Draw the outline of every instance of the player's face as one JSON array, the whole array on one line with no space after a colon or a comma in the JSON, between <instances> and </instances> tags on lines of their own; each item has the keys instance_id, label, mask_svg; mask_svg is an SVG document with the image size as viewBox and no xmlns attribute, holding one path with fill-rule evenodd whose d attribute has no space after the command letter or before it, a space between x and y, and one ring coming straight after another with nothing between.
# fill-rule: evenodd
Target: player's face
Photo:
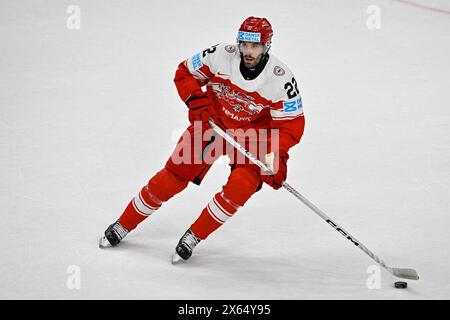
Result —
<instances>
[{"instance_id":1,"label":"player's face","mask_svg":"<svg viewBox=\"0 0 450 320\"><path fill-rule=\"evenodd\" d=\"M257 43L251 42L241 41L239 45L240 52L243 54L243 59L244 65L248 68L254 68L259 62L263 56L264 52L264 45L261 43Z\"/></svg>"}]
</instances>

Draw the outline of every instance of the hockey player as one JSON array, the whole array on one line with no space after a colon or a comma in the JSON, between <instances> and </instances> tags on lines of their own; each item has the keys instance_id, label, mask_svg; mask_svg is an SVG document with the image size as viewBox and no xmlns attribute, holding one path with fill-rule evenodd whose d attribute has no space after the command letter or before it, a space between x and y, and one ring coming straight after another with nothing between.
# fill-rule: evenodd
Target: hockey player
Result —
<instances>
[{"instance_id":1,"label":"hockey player","mask_svg":"<svg viewBox=\"0 0 450 320\"><path fill-rule=\"evenodd\" d=\"M231 171L226 183L204 208L197 219L180 239L175 249L174 260L189 259L195 246L221 226L243 206L255 192L261 189L263 182L276 189L280 188L287 175L287 162L289 158L288 150L299 142L303 133L305 122L302 107L302 102L295 77L285 64L269 52L273 33L271 25L267 18L251 17L245 19L238 31L236 44L218 44L196 54L179 64L174 80L178 93L188 109L188 116L191 124L180 139L173 153L161 171L157 172L131 201L119 219L108 227L100 241L100 247L115 246L132 230L162 206L162 204L186 188L189 182L199 185L214 161L222 154L227 154L230 158ZM208 139L204 139L205 131L210 127L207 122L211 117L222 129L261 130L275 130L278 143L273 143L271 134L267 135L266 143L271 142L263 161L271 158L271 164L275 164L274 175L263 175L260 168L246 161L236 161L236 154L231 155L229 150L217 153L209 162L203 157L206 150L219 144L223 139L212 134ZM244 137L247 148L252 142L261 142L260 135L256 135L252 138ZM199 153L194 146L199 140L201 148ZM180 153L183 158L180 162ZM214 149L220 150L220 146Z\"/></svg>"}]
</instances>

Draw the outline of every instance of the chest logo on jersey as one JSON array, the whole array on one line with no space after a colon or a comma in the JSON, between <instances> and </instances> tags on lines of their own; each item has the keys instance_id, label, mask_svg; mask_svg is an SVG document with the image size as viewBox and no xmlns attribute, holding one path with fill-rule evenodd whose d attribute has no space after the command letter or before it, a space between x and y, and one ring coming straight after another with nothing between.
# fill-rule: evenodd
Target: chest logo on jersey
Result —
<instances>
[{"instance_id":1,"label":"chest logo on jersey","mask_svg":"<svg viewBox=\"0 0 450 320\"><path fill-rule=\"evenodd\" d=\"M265 107L263 104L255 102L255 98L242 92L235 91L228 86L222 83L218 83L212 87L218 99L224 100L231 107L234 112L239 113L245 113L249 116L253 116L261 112Z\"/></svg>"}]
</instances>

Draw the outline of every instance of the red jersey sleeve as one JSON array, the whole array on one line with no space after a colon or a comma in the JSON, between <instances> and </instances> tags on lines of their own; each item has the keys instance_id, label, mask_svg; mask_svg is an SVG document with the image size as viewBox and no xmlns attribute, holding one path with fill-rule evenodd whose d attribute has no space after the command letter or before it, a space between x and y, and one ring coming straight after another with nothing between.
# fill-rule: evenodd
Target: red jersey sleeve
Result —
<instances>
[{"instance_id":1,"label":"red jersey sleeve","mask_svg":"<svg viewBox=\"0 0 450 320\"><path fill-rule=\"evenodd\" d=\"M280 121L276 121L272 120L272 128L279 129L279 150L282 152L288 152L290 148L299 143L303 134L305 125L305 118L303 115L290 120Z\"/></svg>"},{"instance_id":2,"label":"red jersey sleeve","mask_svg":"<svg viewBox=\"0 0 450 320\"><path fill-rule=\"evenodd\" d=\"M213 72L217 53L217 47L220 45L216 45L195 54L191 57L180 63L176 72L174 80L177 90L182 100L185 102L194 94L199 92L203 86L207 84L210 79L214 76Z\"/></svg>"}]
</instances>

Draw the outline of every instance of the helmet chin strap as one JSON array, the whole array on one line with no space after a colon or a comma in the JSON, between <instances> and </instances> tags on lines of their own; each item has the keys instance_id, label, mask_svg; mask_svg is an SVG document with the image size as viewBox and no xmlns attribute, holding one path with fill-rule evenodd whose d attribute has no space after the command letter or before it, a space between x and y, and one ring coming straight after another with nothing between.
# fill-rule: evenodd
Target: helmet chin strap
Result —
<instances>
[{"instance_id":1,"label":"helmet chin strap","mask_svg":"<svg viewBox=\"0 0 450 320\"><path fill-rule=\"evenodd\" d=\"M271 47L271 41L267 42L265 42L264 45L264 55L267 54Z\"/></svg>"}]
</instances>

